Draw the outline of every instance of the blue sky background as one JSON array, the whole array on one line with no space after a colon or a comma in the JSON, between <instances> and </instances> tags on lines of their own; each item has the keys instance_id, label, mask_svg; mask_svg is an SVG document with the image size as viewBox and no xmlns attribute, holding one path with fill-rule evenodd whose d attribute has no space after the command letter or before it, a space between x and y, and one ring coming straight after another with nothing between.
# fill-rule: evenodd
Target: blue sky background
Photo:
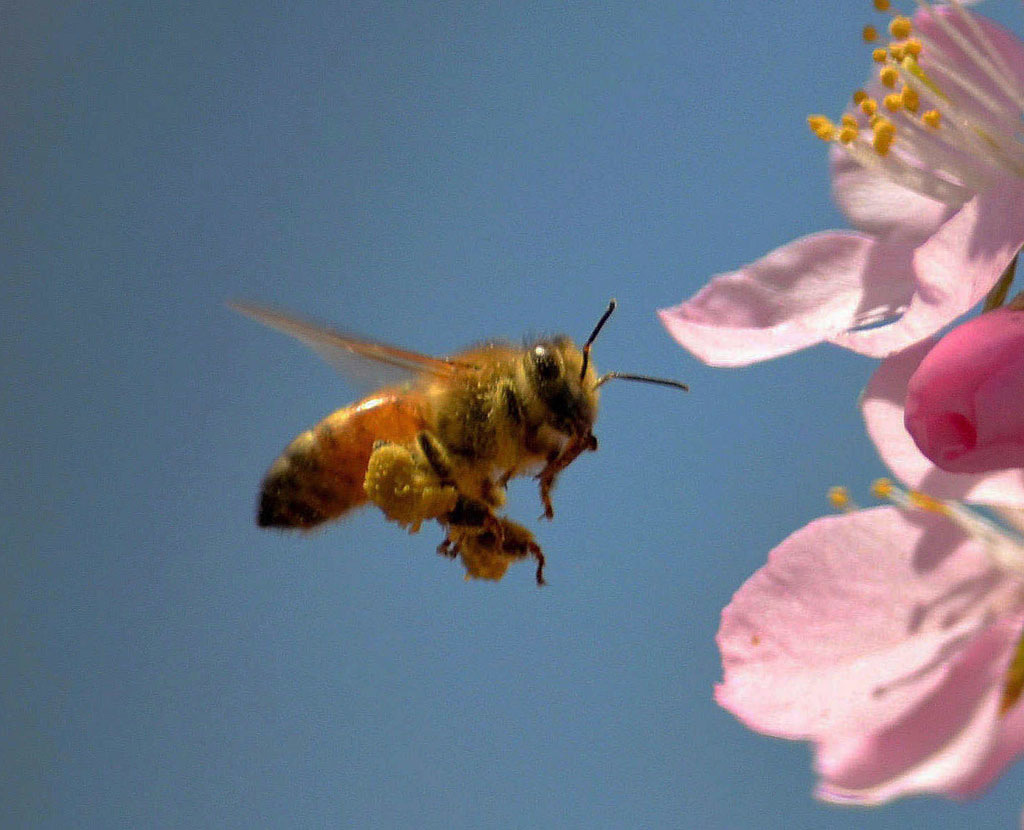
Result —
<instances>
[{"instance_id":1,"label":"blue sky background","mask_svg":"<svg viewBox=\"0 0 1024 830\"><path fill-rule=\"evenodd\" d=\"M398 3L323 2L39 3L8 5L0 31L2 176L0 373L2 618L0 825L7 827L667 827L906 828L1016 825L1024 797L1024 766L967 806L925 797L866 812L815 803L808 747L751 734L710 699L721 669L713 639L722 606L784 536L827 510L826 488L845 482L865 501L869 480L882 473L854 405L873 363L827 347L745 370L708 370L673 344L653 314L691 294L713 273L729 270L796 236L842 223L829 200L824 149L805 129L808 112L836 113L869 68L859 32L871 4L814 2ZM460 566L435 556L436 526L410 537L370 510L310 537L258 531L252 515L263 471L294 435L360 393L307 350L226 310L230 297L269 303L425 352L446 353L487 337L563 332L582 339L613 295L621 303L594 351L598 366L678 377L692 383L689 396L627 383L606 386L597 431L602 449L571 466L555 492L555 522L542 524L532 482L512 486L509 513L534 528L549 557L547 588L535 588L531 566L514 566L502 583L464 583ZM1022 28L1018 4L994 2L985 10Z\"/></svg>"}]
</instances>

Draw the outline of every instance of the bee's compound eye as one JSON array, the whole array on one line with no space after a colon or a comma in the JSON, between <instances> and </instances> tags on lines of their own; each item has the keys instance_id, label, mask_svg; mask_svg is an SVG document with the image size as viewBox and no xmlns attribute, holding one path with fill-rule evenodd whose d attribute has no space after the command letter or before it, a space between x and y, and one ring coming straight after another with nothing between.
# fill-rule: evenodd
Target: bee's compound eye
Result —
<instances>
[{"instance_id":1,"label":"bee's compound eye","mask_svg":"<svg viewBox=\"0 0 1024 830\"><path fill-rule=\"evenodd\" d=\"M559 365L556 357L546 346L538 345L532 351L532 361L536 372L539 379L547 381L557 378L559 374Z\"/></svg>"}]
</instances>

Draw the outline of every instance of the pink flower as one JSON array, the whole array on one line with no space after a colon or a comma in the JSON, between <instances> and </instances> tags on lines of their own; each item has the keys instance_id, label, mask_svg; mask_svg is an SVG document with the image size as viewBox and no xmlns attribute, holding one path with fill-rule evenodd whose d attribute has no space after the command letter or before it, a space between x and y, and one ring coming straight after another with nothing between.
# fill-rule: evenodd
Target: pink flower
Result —
<instances>
[{"instance_id":1,"label":"pink flower","mask_svg":"<svg viewBox=\"0 0 1024 830\"><path fill-rule=\"evenodd\" d=\"M661 320L678 342L710 365L741 366L828 341L870 356L886 356L932 335L980 302L1024 243L1024 144L1019 138L1024 99L1024 43L994 23L957 6L933 8L922 2L923 9L910 22L906 17L893 19L897 41L880 55L884 62L879 74L836 125L821 117L811 118L812 130L832 144L832 179L835 199L856 230L824 232L801 238L732 273L717 276L690 300L660 312Z\"/></svg>"},{"instance_id":2,"label":"pink flower","mask_svg":"<svg viewBox=\"0 0 1024 830\"><path fill-rule=\"evenodd\" d=\"M967 798L989 785L1024 748L1024 710L1010 672L1021 667L1017 653L1024 625L1024 547L958 508L941 505L928 512L883 507L815 520L785 540L725 608L717 640L723 657L724 679L716 689L716 700L748 726L765 734L814 742L819 798L840 803L875 804L918 792Z\"/></svg>"},{"instance_id":3,"label":"pink flower","mask_svg":"<svg viewBox=\"0 0 1024 830\"><path fill-rule=\"evenodd\" d=\"M774 549L767 563L738 592L723 613L718 639L725 675L715 694L719 703L752 728L770 735L814 742L819 798L868 805L915 793L933 793L960 798L976 794L992 782L1024 749L1024 550L1024 471L1017 469L974 474L952 473L935 468L920 452L903 425L907 383L933 344L926 341L885 360L874 374L861 400L867 428L883 459L899 477L916 489L906 493L887 484L883 493L900 506L860 510L811 522ZM1007 521L1007 527L996 526L952 499L967 499L989 505Z\"/></svg>"},{"instance_id":4,"label":"pink flower","mask_svg":"<svg viewBox=\"0 0 1024 830\"><path fill-rule=\"evenodd\" d=\"M948 471L974 473L1024 466L1024 311L1011 308L1001 308L981 315L955 328L935 344L925 356L909 381L905 404L905 425L920 450L939 467Z\"/></svg>"},{"instance_id":5,"label":"pink flower","mask_svg":"<svg viewBox=\"0 0 1024 830\"><path fill-rule=\"evenodd\" d=\"M868 432L882 459L898 478L912 488L940 498L956 499L1004 508L1024 508L1024 469L999 469L973 473L958 473L940 469L924 456L905 426L905 405L910 381L935 342L928 340L884 360L871 378L861 398L862 411ZM989 425L1001 422L984 415L978 433L987 436L997 431ZM1000 312L989 312L981 316L980 320ZM999 394L998 386L994 394Z\"/></svg>"}]
</instances>

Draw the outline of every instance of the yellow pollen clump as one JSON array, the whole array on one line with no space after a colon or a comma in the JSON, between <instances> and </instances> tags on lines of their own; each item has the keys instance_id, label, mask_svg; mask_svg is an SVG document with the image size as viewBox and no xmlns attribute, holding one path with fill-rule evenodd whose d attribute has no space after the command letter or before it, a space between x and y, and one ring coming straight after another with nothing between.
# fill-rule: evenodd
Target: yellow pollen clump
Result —
<instances>
[{"instance_id":1,"label":"yellow pollen clump","mask_svg":"<svg viewBox=\"0 0 1024 830\"><path fill-rule=\"evenodd\" d=\"M832 506L837 509L842 509L850 505L850 497L847 488L840 486L834 486L829 489L828 494L828 499Z\"/></svg>"},{"instance_id":2,"label":"yellow pollen clump","mask_svg":"<svg viewBox=\"0 0 1024 830\"><path fill-rule=\"evenodd\" d=\"M871 486L872 495L877 498L883 500L889 499L893 491L893 485L891 480L887 478L879 478L874 481Z\"/></svg>"},{"instance_id":3,"label":"yellow pollen clump","mask_svg":"<svg viewBox=\"0 0 1024 830\"><path fill-rule=\"evenodd\" d=\"M896 130L892 122L881 117L873 126L874 132L872 144L874 150L881 156L887 155L895 138Z\"/></svg>"},{"instance_id":4,"label":"yellow pollen clump","mask_svg":"<svg viewBox=\"0 0 1024 830\"><path fill-rule=\"evenodd\" d=\"M938 111L933 109L922 114L921 119L923 123L932 128L936 129L940 126L941 120L941 113Z\"/></svg>"},{"instance_id":5,"label":"yellow pollen clump","mask_svg":"<svg viewBox=\"0 0 1024 830\"><path fill-rule=\"evenodd\" d=\"M872 60L881 65L878 76L882 85L894 91L881 98L881 105L890 113L907 112L918 114L920 103L919 95L915 89L905 85L897 91L901 69L920 77L915 60L922 50L921 42L910 37L913 31L911 18L894 13L887 29L893 40L885 46L872 49ZM853 104L859 108L872 128L872 148L880 157L888 154L896 137L896 128L892 121L880 115L879 101L873 98L863 89L857 89L852 96ZM863 122L847 112L837 124L824 115L812 115L808 117L808 126L814 135L824 141L850 144L859 138ZM862 27L862 39L868 43L876 43L880 38L879 27L869 24ZM938 112L930 111L920 116L927 125L937 127L939 123ZM873 0L874 9L887 13L891 7L890 0Z\"/></svg>"},{"instance_id":6,"label":"yellow pollen clump","mask_svg":"<svg viewBox=\"0 0 1024 830\"><path fill-rule=\"evenodd\" d=\"M887 65L880 70L879 74L879 78L882 84L887 87L892 88L894 87L899 77L899 71L895 66Z\"/></svg>"},{"instance_id":7,"label":"yellow pollen clump","mask_svg":"<svg viewBox=\"0 0 1024 830\"><path fill-rule=\"evenodd\" d=\"M813 134L823 141L830 141L834 139L837 131L836 127L831 120L822 115L813 115L808 117L807 122Z\"/></svg>"},{"instance_id":8,"label":"yellow pollen clump","mask_svg":"<svg viewBox=\"0 0 1024 830\"><path fill-rule=\"evenodd\" d=\"M903 107L908 111L912 113L917 113L919 106L919 97L917 91L908 86L904 86L901 91L900 95Z\"/></svg>"},{"instance_id":9,"label":"yellow pollen clump","mask_svg":"<svg viewBox=\"0 0 1024 830\"><path fill-rule=\"evenodd\" d=\"M893 18L889 25L889 33L895 38L900 39L904 39L909 37L912 31L912 24L910 19L904 16L898 16Z\"/></svg>"},{"instance_id":10,"label":"yellow pollen clump","mask_svg":"<svg viewBox=\"0 0 1024 830\"><path fill-rule=\"evenodd\" d=\"M896 135L896 125L894 124L888 119L882 116L879 117L871 121L871 129L878 133L889 133L892 135Z\"/></svg>"}]
</instances>

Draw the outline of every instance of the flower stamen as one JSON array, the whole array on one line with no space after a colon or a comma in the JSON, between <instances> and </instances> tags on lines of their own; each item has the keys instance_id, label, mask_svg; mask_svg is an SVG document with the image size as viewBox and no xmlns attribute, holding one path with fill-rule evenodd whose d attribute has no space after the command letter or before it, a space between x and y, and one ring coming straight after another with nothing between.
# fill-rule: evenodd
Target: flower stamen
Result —
<instances>
[{"instance_id":1,"label":"flower stamen","mask_svg":"<svg viewBox=\"0 0 1024 830\"><path fill-rule=\"evenodd\" d=\"M883 477L872 484L872 492L877 498L889 501L904 510L921 510L946 517L971 538L983 545L994 565L1004 572L1024 580L1024 539L1015 532L996 524L957 501L939 499L919 491L902 489Z\"/></svg>"},{"instance_id":2,"label":"flower stamen","mask_svg":"<svg viewBox=\"0 0 1024 830\"><path fill-rule=\"evenodd\" d=\"M988 34L958 0L950 4L955 11L940 11L924 0L916 0L919 7L929 15L924 31L918 30L910 18L892 11L890 2L874 2L875 8L892 16L886 27L893 40L885 46L874 45L871 58L879 65L875 83L882 88L877 98L862 88L853 94L853 107L838 125L820 115L808 121L817 138L841 145L858 163L878 172L904 188L957 208L1010 173L1024 179L1024 146L1020 109L1024 109L1024 93ZM869 24L860 32L865 43L876 44L880 28ZM1019 108L1008 108L1007 99L1019 103ZM927 69L918 60L925 56ZM929 28L937 33L929 38Z\"/></svg>"},{"instance_id":3,"label":"flower stamen","mask_svg":"<svg viewBox=\"0 0 1024 830\"><path fill-rule=\"evenodd\" d=\"M833 486L828 491L827 497L833 508L840 511L848 513L853 512L859 509L858 505L851 499L848 489L843 486Z\"/></svg>"}]
</instances>

